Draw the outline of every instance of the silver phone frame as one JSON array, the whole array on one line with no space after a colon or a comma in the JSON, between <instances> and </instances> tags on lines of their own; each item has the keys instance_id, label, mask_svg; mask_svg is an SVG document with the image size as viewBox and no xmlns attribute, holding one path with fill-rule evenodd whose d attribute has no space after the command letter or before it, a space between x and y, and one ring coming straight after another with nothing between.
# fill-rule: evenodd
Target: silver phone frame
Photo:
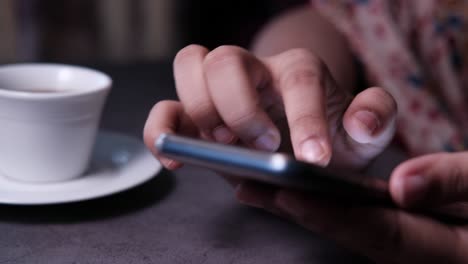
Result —
<instances>
[{"instance_id":1,"label":"silver phone frame","mask_svg":"<svg viewBox=\"0 0 468 264\"><path fill-rule=\"evenodd\" d=\"M163 156L188 164L202 167L256 181L274 185L308 191L336 198L341 196L350 199L363 200L381 203L392 203L388 189L388 181L374 177L348 172L334 171L297 160L291 156L283 153L271 153L197 139L171 134L161 134L155 142L156 150Z\"/></svg>"}]
</instances>

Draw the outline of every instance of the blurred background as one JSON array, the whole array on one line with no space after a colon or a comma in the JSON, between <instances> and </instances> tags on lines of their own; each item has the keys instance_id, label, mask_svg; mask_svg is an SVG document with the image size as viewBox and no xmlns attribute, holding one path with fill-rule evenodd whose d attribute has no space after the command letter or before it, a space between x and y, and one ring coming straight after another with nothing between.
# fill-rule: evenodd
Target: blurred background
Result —
<instances>
[{"instance_id":1,"label":"blurred background","mask_svg":"<svg viewBox=\"0 0 468 264\"><path fill-rule=\"evenodd\" d=\"M255 33L273 16L282 10L306 2L299 0L226 0L222 1L210 0L43 0L0 0L0 63L31 61L77 62L77 63L104 62L123 63L139 61L150 61L165 58L172 58L179 49L188 44L193 43L201 44L211 48L224 44L232 44L247 47Z\"/></svg>"}]
</instances>

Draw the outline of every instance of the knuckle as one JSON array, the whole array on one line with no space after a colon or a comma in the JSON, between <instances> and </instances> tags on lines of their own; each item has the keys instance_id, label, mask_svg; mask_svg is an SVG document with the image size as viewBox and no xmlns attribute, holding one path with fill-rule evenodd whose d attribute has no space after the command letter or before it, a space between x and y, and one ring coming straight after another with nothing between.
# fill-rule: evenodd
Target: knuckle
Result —
<instances>
[{"instance_id":1,"label":"knuckle","mask_svg":"<svg viewBox=\"0 0 468 264\"><path fill-rule=\"evenodd\" d=\"M258 109L244 108L245 109L240 109L240 110L236 112L236 114L232 116L233 117L228 119L230 119L229 122L232 126L239 126L248 122L254 118L259 112L259 110Z\"/></svg>"},{"instance_id":2,"label":"knuckle","mask_svg":"<svg viewBox=\"0 0 468 264\"><path fill-rule=\"evenodd\" d=\"M180 65L186 61L195 57L204 57L204 55L208 52L206 48L202 46L194 44L190 44L192 45L187 46L179 51L176 55L174 61L174 66Z\"/></svg>"},{"instance_id":3,"label":"knuckle","mask_svg":"<svg viewBox=\"0 0 468 264\"><path fill-rule=\"evenodd\" d=\"M261 113L260 109L245 108L243 109L239 109L239 111L236 111L235 114L230 117L226 117L226 123L235 130L240 131L245 129L256 120L256 116L257 116Z\"/></svg>"},{"instance_id":4,"label":"knuckle","mask_svg":"<svg viewBox=\"0 0 468 264\"><path fill-rule=\"evenodd\" d=\"M151 109L150 112L150 116L155 116L162 111L167 109L175 107L179 103L169 100L162 100L154 105Z\"/></svg>"},{"instance_id":5,"label":"knuckle","mask_svg":"<svg viewBox=\"0 0 468 264\"><path fill-rule=\"evenodd\" d=\"M229 46L221 46L217 48L208 54L205 58L204 62L204 66L207 70L214 69L227 65L236 64L243 64L243 58L244 53L242 49L238 47L234 46Z\"/></svg>"},{"instance_id":6,"label":"knuckle","mask_svg":"<svg viewBox=\"0 0 468 264\"><path fill-rule=\"evenodd\" d=\"M310 68L302 68L300 69L292 70L288 72L285 74L280 82L285 89L292 89L293 87L308 86L316 84L321 82L322 77L320 72L314 69Z\"/></svg>"},{"instance_id":7,"label":"knuckle","mask_svg":"<svg viewBox=\"0 0 468 264\"><path fill-rule=\"evenodd\" d=\"M300 48L294 48L296 49L292 49L285 52L284 55L285 58L289 58L289 60L297 62L298 61L306 61L309 63L319 66L323 64L322 60L315 54L309 50L308 49Z\"/></svg>"},{"instance_id":8,"label":"knuckle","mask_svg":"<svg viewBox=\"0 0 468 264\"><path fill-rule=\"evenodd\" d=\"M304 113L290 119L289 122L290 130L293 131L300 131L304 130L305 127L307 127L308 134L317 134L321 133L318 131L325 131L326 129L326 124L325 119L320 116L316 114L310 113Z\"/></svg>"},{"instance_id":9,"label":"knuckle","mask_svg":"<svg viewBox=\"0 0 468 264\"><path fill-rule=\"evenodd\" d=\"M219 117L217 110L210 100L202 97L197 98L192 98L191 100L187 100L183 102L183 107L184 111L187 115L194 123L197 128L204 130L210 130L218 126L222 122Z\"/></svg>"},{"instance_id":10,"label":"knuckle","mask_svg":"<svg viewBox=\"0 0 468 264\"><path fill-rule=\"evenodd\" d=\"M304 142L309 139L314 138L323 138L323 139L327 138L328 130L328 125L323 119L316 115L311 114L309 115L302 115L293 119L288 121L289 129L295 146L300 146Z\"/></svg>"},{"instance_id":11,"label":"knuckle","mask_svg":"<svg viewBox=\"0 0 468 264\"><path fill-rule=\"evenodd\" d=\"M290 88L304 85L320 85L324 86L326 78L327 68L320 58L306 49L293 49L284 53L279 60L279 64L284 71L279 80L282 87L289 90Z\"/></svg>"},{"instance_id":12,"label":"knuckle","mask_svg":"<svg viewBox=\"0 0 468 264\"><path fill-rule=\"evenodd\" d=\"M206 118L208 117L212 117L215 115L215 111L211 105L207 103L193 101L189 104L184 105L185 112L189 115L192 120L198 125L205 127L208 122L205 121L207 121L214 118Z\"/></svg>"},{"instance_id":13,"label":"knuckle","mask_svg":"<svg viewBox=\"0 0 468 264\"><path fill-rule=\"evenodd\" d=\"M372 87L367 89L367 96L369 96L374 102L377 98L378 101L388 109L395 110L397 109L397 104L394 98L389 92L382 88L378 87Z\"/></svg>"}]
</instances>

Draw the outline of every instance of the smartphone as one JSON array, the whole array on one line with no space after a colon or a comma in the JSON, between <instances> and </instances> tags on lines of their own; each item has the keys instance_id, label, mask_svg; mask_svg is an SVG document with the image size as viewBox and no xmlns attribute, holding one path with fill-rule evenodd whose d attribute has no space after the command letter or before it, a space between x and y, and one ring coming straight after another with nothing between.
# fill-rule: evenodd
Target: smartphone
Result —
<instances>
[{"instance_id":1,"label":"smartphone","mask_svg":"<svg viewBox=\"0 0 468 264\"><path fill-rule=\"evenodd\" d=\"M227 145L169 134L163 134L155 141L155 146L160 154L183 163L202 167L247 179L274 185L306 191L336 199L341 199L391 205L392 201L388 189L388 182L384 179L342 171L334 171L297 160L292 156L282 153L273 153L254 150L235 146Z\"/></svg>"}]
</instances>

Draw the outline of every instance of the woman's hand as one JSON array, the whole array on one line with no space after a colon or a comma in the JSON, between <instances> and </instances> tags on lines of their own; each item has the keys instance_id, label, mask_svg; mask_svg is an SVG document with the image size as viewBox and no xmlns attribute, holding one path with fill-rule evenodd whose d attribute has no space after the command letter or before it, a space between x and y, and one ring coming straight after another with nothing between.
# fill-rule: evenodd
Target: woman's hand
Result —
<instances>
[{"instance_id":1,"label":"woman's hand","mask_svg":"<svg viewBox=\"0 0 468 264\"><path fill-rule=\"evenodd\" d=\"M424 156L406 161L396 168L392 174L390 182L390 188L393 199L402 209L351 206L320 200L313 197L283 189L268 188L248 183L241 183L237 189L237 197L245 203L268 210L286 217L303 226L373 259L377 263L468 263L468 151L454 154L443 153ZM463 219L467 219L466 223L456 224L440 221L426 215L411 213L413 209L421 211L452 215Z\"/></svg>"},{"instance_id":2,"label":"woman's hand","mask_svg":"<svg viewBox=\"0 0 468 264\"><path fill-rule=\"evenodd\" d=\"M292 151L297 159L325 166L331 162L335 166L358 169L364 166L385 148L393 136L395 124L396 105L392 97L381 88L369 88L353 98L347 87L338 87L324 63L310 51L303 49L293 49L274 56L260 58L239 47L229 46L222 46L210 52L202 46L192 45L180 51L174 60L174 72L177 90L181 102L171 101L159 102L150 113L145 128L144 137L147 145L166 167L174 169L181 164L160 157L153 147L155 139L162 133L174 133L194 136L229 144L240 144L246 147L271 151Z\"/></svg>"}]
</instances>

